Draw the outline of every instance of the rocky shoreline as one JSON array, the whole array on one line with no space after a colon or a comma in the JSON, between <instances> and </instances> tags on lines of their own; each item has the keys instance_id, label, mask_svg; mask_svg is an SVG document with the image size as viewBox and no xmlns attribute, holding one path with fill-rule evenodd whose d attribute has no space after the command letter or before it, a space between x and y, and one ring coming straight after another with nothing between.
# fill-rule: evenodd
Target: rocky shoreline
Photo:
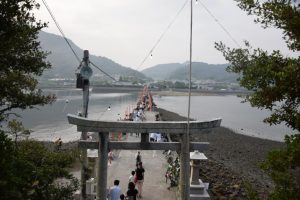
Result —
<instances>
[{"instance_id":1,"label":"rocky shoreline","mask_svg":"<svg viewBox=\"0 0 300 200\"><path fill-rule=\"evenodd\" d=\"M261 199L267 199L268 193L272 190L274 186L271 180L259 167L260 162L264 160L268 152L272 150L284 147L284 143L252 137L236 133L227 128L221 127L210 131L204 131L200 134L195 134L190 137L191 141L209 142L210 144L208 149L204 152L208 159L207 161L203 162L200 172L200 177L206 182L210 182L209 191L212 199L246 199L246 188L251 188L258 194ZM186 117L183 117L175 113L167 111L163 109L158 109L161 115L162 120L167 121L175 121L186 120ZM171 135L171 140L178 141L176 135Z\"/></svg>"}]
</instances>

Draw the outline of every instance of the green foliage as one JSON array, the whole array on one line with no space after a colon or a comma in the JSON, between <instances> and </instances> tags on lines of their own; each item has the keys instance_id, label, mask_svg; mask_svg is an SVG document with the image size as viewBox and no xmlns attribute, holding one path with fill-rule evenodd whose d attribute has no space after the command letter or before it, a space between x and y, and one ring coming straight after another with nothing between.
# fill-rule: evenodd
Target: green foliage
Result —
<instances>
[{"instance_id":1,"label":"green foliage","mask_svg":"<svg viewBox=\"0 0 300 200\"><path fill-rule=\"evenodd\" d=\"M174 88L178 88L183 89L184 88L188 88L188 86L183 82L176 81L174 84Z\"/></svg>"},{"instance_id":2,"label":"green foliage","mask_svg":"<svg viewBox=\"0 0 300 200\"><path fill-rule=\"evenodd\" d=\"M8 120L12 109L17 108L21 109L32 108L37 105L43 105L50 103L54 100L54 96L48 95L43 95L41 90L37 89L37 82L36 77L41 75L45 69L50 68L50 64L45 61L46 53L41 51L39 42L36 41L38 32L47 25L36 21L32 11L40 6L33 0L1 0L0 5L0 84L1 88L0 93L0 124L4 120ZM31 132L24 128L21 123L16 120L10 120L8 124L6 133L0 129L0 189L1 199L5 200L34 199L38 200L43 199L72 199L73 192L78 189L78 181L66 170L73 164L75 157L74 153L70 151L62 152L51 152L38 142L26 140L18 141L18 137L23 134L27 135ZM7 136L8 133L14 137L14 143Z\"/></svg>"},{"instance_id":3,"label":"green foliage","mask_svg":"<svg viewBox=\"0 0 300 200\"><path fill-rule=\"evenodd\" d=\"M8 126L7 126L9 130L9 131L6 132L14 137L15 145L17 148L17 143L19 135L20 136L24 136L28 138L28 137L30 134L30 130L29 130L25 128L24 127L22 123L23 122L18 121L15 119L12 120L8 122Z\"/></svg>"},{"instance_id":4,"label":"green foliage","mask_svg":"<svg viewBox=\"0 0 300 200\"><path fill-rule=\"evenodd\" d=\"M255 92L253 94L246 97L246 100L250 102L252 106L272 110L272 115L264 120L271 124L278 124L282 122L286 122L286 125L294 129L300 130L300 110L298 109L300 104L300 58L288 58L281 55L279 51L273 51L270 55L268 52L258 49L253 50L251 46L246 42L246 49L232 49L228 48L222 43L216 44L216 48L223 53L225 59L229 61L230 65L227 69L228 71L240 74L241 78L239 79L240 85Z\"/></svg>"},{"instance_id":5,"label":"green foliage","mask_svg":"<svg viewBox=\"0 0 300 200\"><path fill-rule=\"evenodd\" d=\"M152 85L157 87L160 88L174 88L174 83L172 81L168 81L164 80L165 81L158 81L157 83L153 83Z\"/></svg>"},{"instance_id":6,"label":"green foliage","mask_svg":"<svg viewBox=\"0 0 300 200\"><path fill-rule=\"evenodd\" d=\"M0 187L1 199L38 199L71 199L73 192L78 189L78 182L68 171L75 159L75 155L73 151L57 152L53 152L45 148L41 143L34 141L23 141L18 143L18 149L14 147L14 143L1 132L0 135L0 180ZM58 180L59 177L60 183Z\"/></svg>"},{"instance_id":7,"label":"green foliage","mask_svg":"<svg viewBox=\"0 0 300 200\"><path fill-rule=\"evenodd\" d=\"M286 136L285 141L288 146L284 149L273 151L269 153L266 160L261 165L262 169L264 169L271 177L275 184L275 189L271 195L269 199L282 200L296 200L300 199L300 179L299 175L300 171L300 134L290 136Z\"/></svg>"},{"instance_id":8,"label":"green foliage","mask_svg":"<svg viewBox=\"0 0 300 200\"><path fill-rule=\"evenodd\" d=\"M254 22L262 24L264 28L270 27L274 27L283 30L283 38L286 42L288 46L291 50L298 51L300 50L300 16L299 14L300 4L298 0L268 0L264 1L250 0L235 0L238 2L238 6L242 9L248 12L249 15L255 15L259 17Z\"/></svg>"},{"instance_id":9,"label":"green foliage","mask_svg":"<svg viewBox=\"0 0 300 200\"><path fill-rule=\"evenodd\" d=\"M159 81L156 83L152 83L151 85L152 87L165 88L175 88L179 89L188 88L188 87L184 82L176 81L174 83L171 81Z\"/></svg>"},{"instance_id":10,"label":"green foliage","mask_svg":"<svg viewBox=\"0 0 300 200\"><path fill-rule=\"evenodd\" d=\"M259 200L258 194L256 192L253 188L251 184L250 183L246 181L246 182L243 183L245 187L246 191L246 196L247 200Z\"/></svg>"},{"instance_id":11,"label":"green foliage","mask_svg":"<svg viewBox=\"0 0 300 200\"><path fill-rule=\"evenodd\" d=\"M245 48L231 49L221 42L216 44L216 48L223 53L224 57L229 61L230 65L227 70L240 75L240 85L250 90L254 91L252 95L247 96L245 100L250 102L253 107L269 109L272 113L264 122L271 124L277 124L284 122L293 129L300 131L300 57L296 58L286 57L282 55L279 51L274 51L270 53L261 49L253 49L248 42L245 42ZM300 199L300 133L285 138L286 148L270 152L261 166L270 176L275 184L275 189L270 195L269 199L280 200L293 200ZM256 15L258 18L254 21L262 24L264 28L271 27L280 28L283 32L283 38L290 50L300 52L300 4L295 0L283 0L279 1L275 0L258 1L250 0L236 0L240 8L246 11L251 15Z\"/></svg>"},{"instance_id":12,"label":"green foliage","mask_svg":"<svg viewBox=\"0 0 300 200\"><path fill-rule=\"evenodd\" d=\"M4 0L0 2L0 42L1 46L0 51L0 83L1 87L0 94L0 121L7 118L11 109L16 108L24 109L31 108L36 105L43 105L53 101L54 97L50 95L49 96L43 95L41 90L37 89L38 83L34 76L40 76L44 70L50 68L50 64L46 62L45 63L46 53L41 51L39 42L36 41L38 32L47 25L41 22L37 22L31 10L40 6L33 0Z\"/></svg>"},{"instance_id":13,"label":"green foliage","mask_svg":"<svg viewBox=\"0 0 300 200\"><path fill-rule=\"evenodd\" d=\"M283 56L279 51L274 51L270 53L261 49L253 49L248 42L245 42L246 49L230 49L221 42L216 44L216 48L223 53L225 59L229 61L231 65L226 69L231 72L238 73L241 77L239 80L241 86L254 91L253 95L247 96L246 100L250 102L252 106L268 109L272 111L270 117L266 118L265 122L272 124L278 124L284 121L288 127L295 129L300 130L300 112L299 108L300 102L300 58L292 58ZM300 51L300 7L292 3L292 1L274 1L270 0L263 3L255 2L252 0L240 0L238 5L250 14L258 15L259 17L256 21L263 24L265 27L274 26L284 30L284 37L290 49L296 51Z\"/></svg>"}]
</instances>

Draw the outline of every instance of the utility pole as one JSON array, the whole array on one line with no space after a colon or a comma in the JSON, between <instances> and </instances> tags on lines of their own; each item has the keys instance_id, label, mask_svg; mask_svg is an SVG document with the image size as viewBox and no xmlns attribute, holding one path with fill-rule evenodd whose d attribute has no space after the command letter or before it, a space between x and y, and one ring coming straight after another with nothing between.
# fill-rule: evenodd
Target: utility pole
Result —
<instances>
[{"instance_id":1,"label":"utility pole","mask_svg":"<svg viewBox=\"0 0 300 200\"><path fill-rule=\"evenodd\" d=\"M80 67L80 72L77 76L77 80L76 85L77 88L82 88L83 94L83 105L82 109L81 116L86 118L88 117L88 113L89 93L89 80L92 75L92 70L89 65L89 52L88 50L84 50L83 60L82 61ZM84 149L81 152L81 159L82 163L81 174L81 198L84 200L88 199L87 198L86 191L86 187L87 167L87 151L88 150ZM82 132L81 136L81 140L86 140L87 138L87 132Z\"/></svg>"},{"instance_id":2,"label":"utility pole","mask_svg":"<svg viewBox=\"0 0 300 200\"><path fill-rule=\"evenodd\" d=\"M182 137L182 143L183 147L181 149L181 157L183 166L181 166L181 177L182 179L180 180L182 185L181 200L189 200L190 198L190 163L189 165L190 159L190 151L189 153L190 145L190 116L191 96L191 83L192 63L192 43L193 23L193 0L190 1L191 4L190 7L190 47L189 68L189 85L188 106L187 127L187 132Z\"/></svg>"}]
</instances>

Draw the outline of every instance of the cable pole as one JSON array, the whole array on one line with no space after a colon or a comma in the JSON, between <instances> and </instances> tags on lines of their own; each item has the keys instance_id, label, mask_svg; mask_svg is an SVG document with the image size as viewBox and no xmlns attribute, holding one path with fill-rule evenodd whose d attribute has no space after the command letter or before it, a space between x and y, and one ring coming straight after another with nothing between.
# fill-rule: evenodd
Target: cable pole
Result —
<instances>
[{"instance_id":1,"label":"cable pole","mask_svg":"<svg viewBox=\"0 0 300 200\"><path fill-rule=\"evenodd\" d=\"M193 0L191 0L191 5L190 10L191 8L190 15L190 48L189 67L189 76L188 105L187 125L187 131L184 137L183 143L184 141L184 146L185 146L183 154L185 159L183 163L184 163L184 168L181 169L184 170L184 187L183 189L184 191L181 198L182 200L186 200L190 199L190 185L189 181L190 169L189 167L190 163L190 154L189 150L190 142L190 117L191 97L191 87L192 81L191 83L192 65L192 44L193 18Z\"/></svg>"},{"instance_id":2,"label":"cable pole","mask_svg":"<svg viewBox=\"0 0 300 200\"><path fill-rule=\"evenodd\" d=\"M88 113L89 93L89 88L90 82L89 80L93 73L89 65L90 64L89 57L89 52L88 50L84 50L83 60L82 60L80 68L80 73L78 77L77 75L78 81L77 79L78 84L78 88L82 88L83 94L83 105L82 109L81 116L86 118L88 117ZM81 198L84 200L88 199L87 198L86 191L86 184L87 164L87 151L88 150L84 149L81 152L81 159L82 163L81 174ZM81 140L87 140L87 131L83 131L81 135Z\"/></svg>"}]
</instances>

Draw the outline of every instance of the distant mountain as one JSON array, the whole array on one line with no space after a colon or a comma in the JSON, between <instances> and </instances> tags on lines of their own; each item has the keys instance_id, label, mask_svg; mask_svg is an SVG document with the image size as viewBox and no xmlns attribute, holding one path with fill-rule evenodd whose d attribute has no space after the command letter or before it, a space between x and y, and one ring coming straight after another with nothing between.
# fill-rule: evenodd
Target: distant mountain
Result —
<instances>
[{"instance_id":1,"label":"distant mountain","mask_svg":"<svg viewBox=\"0 0 300 200\"><path fill-rule=\"evenodd\" d=\"M237 76L236 74L230 73L226 71L227 64L211 64L200 62L193 62L192 69L192 79L197 80L211 80L229 82L236 82ZM142 71L146 76L150 77L155 80L187 80L189 76L189 63L171 63L169 64L162 64L151 67L146 69Z\"/></svg>"},{"instance_id":2,"label":"distant mountain","mask_svg":"<svg viewBox=\"0 0 300 200\"><path fill-rule=\"evenodd\" d=\"M50 63L52 64L52 68L44 73L43 76L46 77L74 78L75 76L74 74L79 64L72 52L63 38L63 37L53 34L40 31L38 40L41 42L41 46L44 51L50 52L47 58ZM127 67L125 67L105 57L97 56L90 54L90 60L104 71L113 76L132 76L141 79L149 79L145 75L137 71ZM72 47L81 60L83 55L83 50L76 45L70 40L68 40ZM94 70L94 75L102 76L104 74L92 66L93 72Z\"/></svg>"},{"instance_id":3,"label":"distant mountain","mask_svg":"<svg viewBox=\"0 0 300 200\"><path fill-rule=\"evenodd\" d=\"M170 76L170 72L176 71L177 70L181 68L182 68L182 64L178 63L171 63L167 64L162 64L156 65L152 67L148 68L144 70L142 70L142 73L149 77L150 77L155 80L164 80Z\"/></svg>"}]
</instances>

